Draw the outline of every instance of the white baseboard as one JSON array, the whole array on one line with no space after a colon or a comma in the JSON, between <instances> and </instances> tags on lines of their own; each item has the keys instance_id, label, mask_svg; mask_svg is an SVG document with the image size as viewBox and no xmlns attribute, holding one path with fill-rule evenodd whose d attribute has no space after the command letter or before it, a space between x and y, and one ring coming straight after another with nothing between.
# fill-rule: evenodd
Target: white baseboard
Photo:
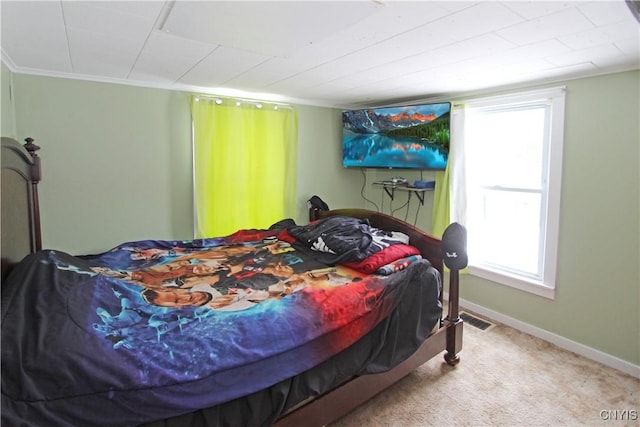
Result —
<instances>
[{"instance_id":1,"label":"white baseboard","mask_svg":"<svg viewBox=\"0 0 640 427\"><path fill-rule=\"evenodd\" d=\"M461 308L465 308L480 315L533 336L540 338L559 347L618 370L640 379L640 366L571 340L543 329L537 327L463 299L459 299L459 304ZM445 293L443 298L447 299L448 295Z\"/></svg>"}]
</instances>

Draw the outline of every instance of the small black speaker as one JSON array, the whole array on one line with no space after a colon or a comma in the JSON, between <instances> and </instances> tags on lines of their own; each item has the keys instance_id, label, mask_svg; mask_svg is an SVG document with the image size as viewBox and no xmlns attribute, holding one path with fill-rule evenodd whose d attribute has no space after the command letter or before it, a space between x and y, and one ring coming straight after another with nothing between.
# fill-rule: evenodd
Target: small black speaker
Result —
<instances>
[{"instance_id":1,"label":"small black speaker","mask_svg":"<svg viewBox=\"0 0 640 427\"><path fill-rule=\"evenodd\" d=\"M465 268L468 263L467 248L466 250L467 240L467 232L465 227L458 223L453 222L445 230L442 237L441 250L444 264L451 270L460 270Z\"/></svg>"}]
</instances>

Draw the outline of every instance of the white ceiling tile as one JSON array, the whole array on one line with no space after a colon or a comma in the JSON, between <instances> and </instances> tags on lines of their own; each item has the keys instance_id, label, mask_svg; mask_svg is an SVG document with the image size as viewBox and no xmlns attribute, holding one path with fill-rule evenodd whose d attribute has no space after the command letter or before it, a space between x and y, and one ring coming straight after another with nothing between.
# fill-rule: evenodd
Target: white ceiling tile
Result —
<instances>
[{"instance_id":1,"label":"white ceiling tile","mask_svg":"<svg viewBox=\"0 0 640 427\"><path fill-rule=\"evenodd\" d=\"M64 32L64 22L62 14L62 10L59 2L47 1L35 1L31 2L17 1L8 1L4 0L0 3L2 30L4 36L6 29L16 30L20 29L32 31L44 30L56 32Z\"/></svg>"},{"instance_id":2,"label":"white ceiling tile","mask_svg":"<svg viewBox=\"0 0 640 427\"><path fill-rule=\"evenodd\" d=\"M573 6L571 1L547 1L534 0L530 1L506 1L504 5L527 20L531 20L567 9Z\"/></svg>"},{"instance_id":3,"label":"white ceiling tile","mask_svg":"<svg viewBox=\"0 0 640 427\"><path fill-rule=\"evenodd\" d=\"M138 40L135 44L132 40L69 28L68 33L73 71L83 74L101 73L109 77L126 78L142 46L143 40Z\"/></svg>"},{"instance_id":4,"label":"white ceiling tile","mask_svg":"<svg viewBox=\"0 0 640 427\"><path fill-rule=\"evenodd\" d=\"M393 2L386 3L384 8L377 11L351 26L340 29L326 38L292 54L282 63L279 58L275 58L266 65L271 68L281 63L289 75L295 75L302 71L316 67L349 55L357 54L362 50L385 43L396 36L401 37L405 34L416 30L427 22L432 21L450 13L446 8L442 7L442 2ZM422 40L414 38L405 47L414 48L422 45ZM383 55L391 55L390 51L385 51Z\"/></svg>"},{"instance_id":5,"label":"white ceiling tile","mask_svg":"<svg viewBox=\"0 0 640 427\"><path fill-rule=\"evenodd\" d=\"M5 50L6 45L2 47L4 52L10 52L12 62L17 62L26 70L36 70L40 72L51 72L72 73L73 71L69 55L66 51L61 53L53 49L47 48L47 44L43 44L36 47L38 48L24 47L19 47L16 50L9 48Z\"/></svg>"},{"instance_id":6,"label":"white ceiling tile","mask_svg":"<svg viewBox=\"0 0 640 427\"><path fill-rule=\"evenodd\" d=\"M415 29L342 57L297 74L292 80L306 81L309 79L329 81L345 77L356 76L365 71L386 64L393 64L416 54L415 44L419 43L425 51L455 42L445 35L431 33L421 29Z\"/></svg>"},{"instance_id":7,"label":"white ceiling tile","mask_svg":"<svg viewBox=\"0 0 640 427\"><path fill-rule=\"evenodd\" d=\"M134 14L126 13L126 9L118 2L86 1L66 1L62 3L65 21L68 28L106 35L111 35L115 34L122 38L127 38L136 39L142 37L146 38L154 23L157 17L157 6L152 9L156 15L142 16L138 14ZM157 2L149 2L149 5L156 6Z\"/></svg>"},{"instance_id":8,"label":"white ceiling tile","mask_svg":"<svg viewBox=\"0 0 640 427\"><path fill-rule=\"evenodd\" d=\"M153 55L164 56L178 60L185 59L192 61L194 58L201 59L212 51L219 46L203 42L181 38L157 30L150 33L148 38L144 46L144 52Z\"/></svg>"},{"instance_id":9,"label":"white ceiling tile","mask_svg":"<svg viewBox=\"0 0 640 427\"><path fill-rule=\"evenodd\" d=\"M250 52L220 46L185 74L180 80L181 83L198 86L218 86L223 84L253 67L270 58L269 57Z\"/></svg>"},{"instance_id":10,"label":"white ceiling tile","mask_svg":"<svg viewBox=\"0 0 640 427\"><path fill-rule=\"evenodd\" d=\"M595 27L591 22L575 9L568 9L559 12L519 24L513 26L496 32L499 35L507 40L520 45L524 45L588 30Z\"/></svg>"},{"instance_id":11,"label":"white ceiling tile","mask_svg":"<svg viewBox=\"0 0 640 427\"><path fill-rule=\"evenodd\" d=\"M555 65L562 67L588 62L592 62L595 66L605 65L605 60L608 64L612 58L616 58L622 56L622 52L612 44L602 45L559 55L548 56L547 60ZM593 59L598 57L598 60Z\"/></svg>"},{"instance_id":12,"label":"white ceiling tile","mask_svg":"<svg viewBox=\"0 0 640 427\"><path fill-rule=\"evenodd\" d=\"M562 67L556 67L546 70L542 73L535 73L540 78L551 80L559 78L563 78L563 76L571 76L568 78L573 78L578 77L587 73L593 73L598 72L598 68L591 62L585 62L583 63L575 64Z\"/></svg>"},{"instance_id":13,"label":"white ceiling tile","mask_svg":"<svg viewBox=\"0 0 640 427\"><path fill-rule=\"evenodd\" d=\"M271 85L305 70L307 67L304 62L293 61L277 57L269 58L262 62L229 80L228 83L237 86L243 86L265 88Z\"/></svg>"},{"instance_id":14,"label":"white ceiling tile","mask_svg":"<svg viewBox=\"0 0 640 427\"><path fill-rule=\"evenodd\" d=\"M79 60L77 64L73 64L73 71L81 77L95 75L99 73L103 78L112 79L125 79L128 74L129 70L127 67L119 63L114 62L105 57L98 57L89 59L85 58Z\"/></svg>"},{"instance_id":15,"label":"white ceiling tile","mask_svg":"<svg viewBox=\"0 0 640 427\"><path fill-rule=\"evenodd\" d=\"M385 3L385 8L350 26L337 31L324 41L331 41L333 46L340 45L346 46L345 51L354 51L415 30L450 14L452 12L446 8L442 2L433 1L427 2L406 1L396 2Z\"/></svg>"},{"instance_id":16,"label":"white ceiling tile","mask_svg":"<svg viewBox=\"0 0 640 427\"><path fill-rule=\"evenodd\" d=\"M150 35L131 72L129 77L136 80L149 78L158 81L168 81L175 82L182 76L217 48L217 46L206 43L181 38L159 31L153 31Z\"/></svg>"},{"instance_id":17,"label":"white ceiling tile","mask_svg":"<svg viewBox=\"0 0 640 427\"><path fill-rule=\"evenodd\" d=\"M0 40L2 44L2 50L11 57L13 62L27 68L44 70L49 69L57 71L72 72L65 28L61 8L59 2L24 2L0 1L1 13Z\"/></svg>"},{"instance_id":18,"label":"white ceiling tile","mask_svg":"<svg viewBox=\"0 0 640 427\"><path fill-rule=\"evenodd\" d=\"M584 4L578 5L578 10L582 12L588 19L596 25L601 26L623 21L627 19L631 13L624 1L594 1Z\"/></svg>"},{"instance_id":19,"label":"white ceiling tile","mask_svg":"<svg viewBox=\"0 0 640 427\"><path fill-rule=\"evenodd\" d=\"M354 24L384 6L380 3L370 2L329 2L319 1L297 2L284 1L254 2L248 8L245 2L175 2L162 29L173 34L192 39L268 55L286 57L308 45L319 42L336 31Z\"/></svg>"},{"instance_id":20,"label":"white ceiling tile","mask_svg":"<svg viewBox=\"0 0 640 427\"><path fill-rule=\"evenodd\" d=\"M401 61L403 69L409 72L432 68L443 65L454 64L472 58L483 57L516 47L513 43L504 40L504 39L493 34L489 34L458 42L447 46L441 47Z\"/></svg>"},{"instance_id":21,"label":"white ceiling tile","mask_svg":"<svg viewBox=\"0 0 640 427\"><path fill-rule=\"evenodd\" d=\"M549 55L565 53L571 50L564 44L555 39L548 39L517 47L516 48L503 53L517 59L522 58L541 58Z\"/></svg>"},{"instance_id":22,"label":"white ceiling tile","mask_svg":"<svg viewBox=\"0 0 640 427\"><path fill-rule=\"evenodd\" d=\"M617 41L613 44L618 48L626 55L637 60L640 55L640 37L631 37L626 39Z\"/></svg>"},{"instance_id":23,"label":"white ceiling tile","mask_svg":"<svg viewBox=\"0 0 640 427\"><path fill-rule=\"evenodd\" d=\"M529 58L531 59L511 62L497 66L490 70L489 73L497 78L500 78L506 81L512 78L510 81L517 81L521 76L536 73L545 72L556 67L550 61L540 58Z\"/></svg>"},{"instance_id":24,"label":"white ceiling tile","mask_svg":"<svg viewBox=\"0 0 640 427\"><path fill-rule=\"evenodd\" d=\"M168 2L164 0L140 0L112 1L114 0L103 1L89 0L94 7L106 9L110 11L117 11L125 14L134 15L142 18L146 21L153 21L157 17ZM62 0L65 4L69 1L75 2L79 0Z\"/></svg>"},{"instance_id":25,"label":"white ceiling tile","mask_svg":"<svg viewBox=\"0 0 640 427\"><path fill-rule=\"evenodd\" d=\"M442 8L446 10L450 13L454 13L459 11L473 6L479 2L477 1L461 1L463 0L450 1L444 0L446 1L433 1L433 3L437 3ZM481 0L479 1L485 1Z\"/></svg>"},{"instance_id":26,"label":"white ceiling tile","mask_svg":"<svg viewBox=\"0 0 640 427\"><path fill-rule=\"evenodd\" d=\"M587 48L611 43L633 37L640 39L640 25L629 22L622 21L583 31L560 37L557 38L572 49L581 50Z\"/></svg>"},{"instance_id":27,"label":"white ceiling tile","mask_svg":"<svg viewBox=\"0 0 640 427\"><path fill-rule=\"evenodd\" d=\"M544 59L551 55L558 55L570 52L568 47L556 40L548 40L524 46L520 46L510 49L502 49L498 50L494 53L475 57L455 63L455 68L458 74L469 74L467 70L474 70L473 74L500 69L509 69L513 70L525 68L534 64L542 64L543 68L551 66Z\"/></svg>"},{"instance_id":28,"label":"white ceiling tile","mask_svg":"<svg viewBox=\"0 0 640 427\"><path fill-rule=\"evenodd\" d=\"M488 1L490 2L481 2L473 6L442 18L430 23L429 27L432 32L439 32L457 40L464 40L511 26L524 21L523 18L518 15L498 2Z\"/></svg>"},{"instance_id":29,"label":"white ceiling tile","mask_svg":"<svg viewBox=\"0 0 640 427\"><path fill-rule=\"evenodd\" d=\"M352 62L352 65L364 69L384 63L388 63L445 46L454 44L456 40L452 38L446 33L441 33L433 30L428 26L423 26L387 39L381 42L377 43L334 61L337 65L346 61Z\"/></svg>"}]
</instances>

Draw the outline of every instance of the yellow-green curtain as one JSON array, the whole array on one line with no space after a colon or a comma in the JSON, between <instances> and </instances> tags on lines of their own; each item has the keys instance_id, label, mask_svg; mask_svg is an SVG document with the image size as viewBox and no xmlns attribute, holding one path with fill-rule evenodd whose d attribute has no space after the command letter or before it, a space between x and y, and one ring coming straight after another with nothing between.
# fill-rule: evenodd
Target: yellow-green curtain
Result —
<instances>
[{"instance_id":1,"label":"yellow-green curtain","mask_svg":"<svg viewBox=\"0 0 640 427\"><path fill-rule=\"evenodd\" d=\"M191 96L191 111L193 124L196 227L195 233L197 238L228 235L240 229L265 228L282 219L295 217L296 208L297 154L298 122L297 111L292 107L260 102L250 102L219 98Z\"/></svg>"},{"instance_id":2,"label":"yellow-green curtain","mask_svg":"<svg viewBox=\"0 0 640 427\"><path fill-rule=\"evenodd\" d=\"M436 172L436 185L434 193L434 201L432 217L432 234L440 238L449 224L455 221L464 225L466 221L465 206L464 200L465 196L465 184L464 137L465 107L463 103L456 103L452 105L451 118L451 125L450 148L448 160L445 170Z\"/></svg>"},{"instance_id":3,"label":"yellow-green curtain","mask_svg":"<svg viewBox=\"0 0 640 427\"><path fill-rule=\"evenodd\" d=\"M445 230L451 222L466 223L466 212L465 165L464 138L465 106L461 103L452 104L451 125L451 139L449 157L445 170L436 172L436 185L434 193L434 202L432 220L432 235L441 238ZM468 267L460 270L460 274L468 274ZM445 272L449 270L445 265Z\"/></svg>"},{"instance_id":4,"label":"yellow-green curtain","mask_svg":"<svg viewBox=\"0 0 640 427\"><path fill-rule=\"evenodd\" d=\"M451 222L450 213L450 175L449 171L451 162L448 162L445 171L437 171L435 176L436 184L434 191L434 200L432 218L432 234L440 239L447 227Z\"/></svg>"}]
</instances>

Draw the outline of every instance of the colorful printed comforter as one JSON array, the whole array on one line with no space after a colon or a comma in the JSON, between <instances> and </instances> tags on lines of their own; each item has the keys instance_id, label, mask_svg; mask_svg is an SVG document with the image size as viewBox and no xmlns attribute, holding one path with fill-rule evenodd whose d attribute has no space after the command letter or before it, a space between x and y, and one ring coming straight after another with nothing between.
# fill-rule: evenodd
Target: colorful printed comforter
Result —
<instances>
[{"instance_id":1,"label":"colorful printed comforter","mask_svg":"<svg viewBox=\"0 0 640 427\"><path fill-rule=\"evenodd\" d=\"M29 256L16 267L2 288L2 423L8 425L135 425L215 405L265 388L310 369L352 345L392 312L403 298L411 298L412 286L437 286L424 279L433 273L425 259L389 276L365 276L342 266L326 266L305 251L277 237L283 230L261 231L249 230L223 238L182 241L143 241L124 244L97 256L77 257L49 249Z\"/></svg>"}]
</instances>

